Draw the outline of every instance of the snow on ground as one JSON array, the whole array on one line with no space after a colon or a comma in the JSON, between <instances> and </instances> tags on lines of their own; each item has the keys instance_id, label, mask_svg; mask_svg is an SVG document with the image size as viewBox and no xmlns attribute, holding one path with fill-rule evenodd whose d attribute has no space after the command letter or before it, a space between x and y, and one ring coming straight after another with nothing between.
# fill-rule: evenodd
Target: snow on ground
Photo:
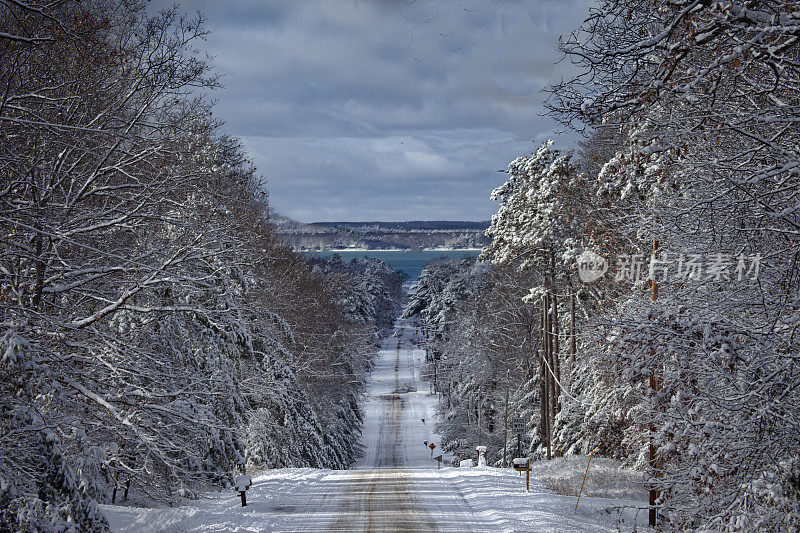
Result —
<instances>
[{"instance_id":1,"label":"snow on ground","mask_svg":"<svg viewBox=\"0 0 800 533\"><path fill-rule=\"evenodd\" d=\"M253 477L253 484L247 494L248 506L241 508L238 494L231 489L173 508L144 509L133 507L103 505L113 530L123 532L156 531L171 532L354 531L608 531L646 529L647 513L644 502L631 499L639 496L629 478L615 472L615 465L595 458L587 485L592 493L618 494L623 500L583 496L576 514L574 496L557 494L546 487L558 480L570 486L575 485L577 472L585 468L585 458L571 458L535 464L530 493L525 493L525 480L514 471L491 468L438 468L424 442L439 444L439 437L432 432L436 400L421 377L425 353L410 343L416 332L410 321L398 322L399 336L387 338L370 378L366 398L363 443L367 452L353 470L286 469L265 471Z\"/></svg>"},{"instance_id":2,"label":"snow on ground","mask_svg":"<svg viewBox=\"0 0 800 533\"><path fill-rule=\"evenodd\" d=\"M356 464L357 469L383 467L430 468L432 455L425 442L440 444L440 437L433 432L436 398L430 394L428 384L422 380L425 352L412 344L412 337L418 337L418 330L408 321L400 321L395 329L401 336L387 338L375 366L371 372L366 394L364 427L361 441L367 453Z\"/></svg>"},{"instance_id":3,"label":"snow on ground","mask_svg":"<svg viewBox=\"0 0 800 533\"><path fill-rule=\"evenodd\" d=\"M647 510L645 502L583 496L575 513L576 497L556 494L546 488L542 482L532 477L530 481L530 493L525 493L525 476L512 470L495 468L467 469L453 468L442 471L442 476L461 494L476 516L488 521L493 520L502 525L501 529L505 531L568 532L616 531L647 530Z\"/></svg>"},{"instance_id":4,"label":"snow on ground","mask_svg":"<svg viewBox=\"0 0 800 533\"><path fill-rule=\"evenodd\" d=\"M623 468L621 462L610 458L599 457L595 454L592 458L588 471L583 492L583 496L599 496L607 498L614 498L644 502L648 501L648 495L644 473L630 469ZM588 456L570 456L545 460L533 463L532 477L544 483L545 487L559 494L577 496L587 467Z\"/></svg>"},{"instance_id":5,"label":"snow on ground","mask_svg":"<svg viewBox=\"0 0 800 533\"><path fill-rule=\"evenodd\" d=\"M208 493L205 498L177 507L148 509L108 505L101 505L101 509L106 513L113 531L126 532L168 532L173 533L194 531L199 532L254 532L271 531L282 528L289 530L296 514L303 514L302 502L307 498L308 488L319 484L320 479L330 475L331 471L311 469L280 469L253 476L253 484L247 492L247 507L241 507L239 495L231 489L218 493Z\"/></svg>"}]
</instances>

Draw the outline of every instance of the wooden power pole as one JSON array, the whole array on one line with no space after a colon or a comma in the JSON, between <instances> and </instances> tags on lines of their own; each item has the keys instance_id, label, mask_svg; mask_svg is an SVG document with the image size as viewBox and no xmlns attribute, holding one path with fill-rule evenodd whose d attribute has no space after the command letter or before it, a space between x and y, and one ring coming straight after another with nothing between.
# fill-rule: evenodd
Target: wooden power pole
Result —
<instances>
[{"instance_id":1,"label":"wooden power pole","mask_svg":"<svg viewBox=\"0 0 800 533\"><path fill-rule=\"evenodd\" d=\"M549 377L547 368L548 348L548 327L547 322L548 308L546 294L542 298L540 321L541 326L540 331L540 344L541 348L540 367L540 404L541 408L540 425L540 429L542 444L546 447L548 460L551 458L549 423L549 413L550 409L549 402Z\"/></svg>"},{"instance_id":2,"label":"wooden power pole","mask_svg":"<svg viewBox=\"0 0 800 533\"><path fill-rule=\"evenodd\" d=\"M649 446L649 465L654 478L658 478L659 463L657 459L657 447L654 441L655 427L652 418L649 424L650 441ZM656 526L658 514L656 504L659 497L659 492L655 486L652 486L649 493L649 524L652 528ZM656 373L656 369L652 368L650 373L649 384L653 398L658 391L660 386L658 377ZM658 289L655 277L655 269L651 267L652 278L651 281L651 300L655 302L658 295ZM652 247L652 254L651 261L655 260L658 247L658 242L654 237Z\"/></svg>"},{"instance_id":3,"label":"wooden power pole","mask_svg":"<svg viewBox=\"0 0 800 533\"><path fill-rule=\"evenodd\" d=\"M507 368L506 383L505 405L504 414L504 438L503 455L501 464L502 468L506 468L507 464L507 456L508 434L508 418L509 396L509 372Z\"/></svg>"}]
</instances>

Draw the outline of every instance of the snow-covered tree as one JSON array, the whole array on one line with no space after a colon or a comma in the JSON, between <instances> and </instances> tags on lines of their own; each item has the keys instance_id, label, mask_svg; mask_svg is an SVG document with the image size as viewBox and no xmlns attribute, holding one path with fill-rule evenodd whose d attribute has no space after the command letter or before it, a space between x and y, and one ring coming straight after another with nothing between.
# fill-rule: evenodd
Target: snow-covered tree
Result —
<instances>
[{"instance_id":1,"label":"snow-covered tree","mask_svg":"<svg viewBox=\"0 0 800 533\"><path fill-rule=\"evenodd\" d=\"M594 6L582 28L561 42L562 50L577 64L579 75L553 87L550 105L556 117L579 128L607 128L621 133L615 154L600 163L598 191L609 204L609 214L632 248L649 256L649 241L657 240L661 275L657 280L658 299L651 303L641 285L607 299L596 357L622 375L599 377L604 399L593 398L639 423L625 431L629 452L644 462L647 426L652 424L658 461L650 464L653 482L660 492L660 513L674 528L787 530L798 527L797 487L792 480L797 448L796 369L797 273L798 118L797 89L800 82L797 34L800 13L794 5L777 2L645 2L634 0L609 0ZM691 254L706 260L693 276L677 275Z\"/></svg>"},{"instance_id":2,"label":"snow-covered tree","mask_svg":"<svg viewBox=\"0 0 800 533\"><path fill-rule=\"evenodd\" d=\"M509 180L493 191L491 198L501 203L486 234L493 239L480 256L496 265L507 265L532 274L537 279L537 285L532 287L526 299L539 304L540 325L539 340L540 348L540 395L541 408L540 433L549 458L552 452L552 439L553 429L560 406L561 373L559 297L568 292L565 288L571 285L571 276L565 268L577 255L575 217L571 210L574 203L569 190L576 180L576 171L569 153L563 155L557 150L551 149L552 141L546 141L532 155L516 158L508 166Z\"/></svg>"},{"instance_id":3,"label":"snow-covered tree","mask_svg":"<svg viewBox=\"0 0 800 533\"><path fill-rule=\"evenodd\" d=\"M348 466L355 458L361 415L358 400L374 348L371 330L348 321L327 281L311 272L304 258L281 245L273 236L262 182L235 139L223 135L211 117L212 106L194 91L215 86L215 76L198 57L193 43L205 35L201 17L185 18L173 8L151 16L143 3L117 0L40 2L2 2L0 136L0 435L0 530L105 530L109 527L95 503L123 499L130 491L143 501L171 501L230 483L234 473L248 466Z\"/></svg>"}]
</instances>

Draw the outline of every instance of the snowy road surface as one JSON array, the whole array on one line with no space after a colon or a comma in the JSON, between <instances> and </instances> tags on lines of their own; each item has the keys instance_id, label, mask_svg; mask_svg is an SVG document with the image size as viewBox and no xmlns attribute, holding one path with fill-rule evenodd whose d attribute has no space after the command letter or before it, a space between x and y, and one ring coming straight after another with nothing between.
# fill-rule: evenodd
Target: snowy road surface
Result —
<instances>
[{"instance_id":1,"label":"snowy road surface","mask_svg":"<svg viewBox=\"0 0 800 533\"><path fill-rule=\"evenodd\" d=\"M402 323L400 337L388 337L371 374L367 392L363 441L366 453L353 471L333 474L320 485L321 498L329 497L323 512L316 511L304 525L320 527L324 524L327 531L486 531L494 529L491 523L476 518L461 494L436 473L432 454L426 443L439 443L438 435L432 433L435 401L421 375L424 359L424 351L412 348L411 337L414 331L407 323Z\"/></svg>"},{"instance_id":2,"label":"snowy road surface","mask_svg":"<svg viewBox=\"0 0 800 533\"><path fill-rule=\"evenodd\" d=\"M401 337L387 337L370 377L366 396L363 441L366 453L353 470L330 473L316 481L312 493L303 495L313 502L313 510L292 522L288 530L366 531L492 531L496 524L475 516L461 494L437 474L431 451L425 443L439 443L438 435L432 433L435 399L421 375L424 362L424 351L413 347L411 337L415 331L407 322L398 325Z\"/></svg>"},{"instance_id":3,"label":"snowy road surface","mask_svg":"<svg viewBox=\"0 0 800 533\"><path fill-rule=\"evenodd\" d=\"M625 501L584 497L578 514L574 513L575 498L553 494L533 479L530 493L524 493L524 480L511 470L437 468L431 453L424 442L439 444L439 436L432 432L436 397L430 393L428 383L422 380L424 351L414 347L411 341L416 332L408 321L399 321L400 336L386 339L370 378L365 406L365 424L362 438L366 453L353 470L286 469L274 470L255 476L247 496L248 507L238 507L239 496L233 491L210 495L210 499L170 509L146 509L104 505L114 531L208 531L213 532L310 531L459 531L614 531L634 528L632 520L638 521L641 532L647 513L638 513ZM626 520L618 524L620 515Z\"/></svg>"}]
</instances>

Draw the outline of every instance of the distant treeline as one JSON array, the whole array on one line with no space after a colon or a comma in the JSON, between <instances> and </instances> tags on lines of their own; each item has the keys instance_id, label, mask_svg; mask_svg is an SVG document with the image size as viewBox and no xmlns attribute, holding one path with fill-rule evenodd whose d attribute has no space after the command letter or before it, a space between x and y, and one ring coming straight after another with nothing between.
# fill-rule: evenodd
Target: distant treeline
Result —
<instances>
[{"instance_id":1,"label":"distant treeline","mask_svg":"<svg viewBox=\"0 0 800 533\"><path fill-rule=\"evenodd\" d=\"M350 248L373 249L468 248L480 248L490 241L484 234L490 223L486 221L419 221L397 222L318 222L305 224L282 217L275 217L278 235L287 244L297 250L316 250Z\"/></svg>"},{"instance_id":2,"label":"distant treeline","mask_svg":"<svg viewBox=\"0 0 800 533\"><path fill-rule=\"evenodd\" d=\"M490 221L416 221L394 222L315 222L307 225L325 228L335 227L348 228L358 232L373 231L408 231L412 232L417 231L465 231L470 230L483 232L490 226Z\"/></svg>"}]
</instances>

